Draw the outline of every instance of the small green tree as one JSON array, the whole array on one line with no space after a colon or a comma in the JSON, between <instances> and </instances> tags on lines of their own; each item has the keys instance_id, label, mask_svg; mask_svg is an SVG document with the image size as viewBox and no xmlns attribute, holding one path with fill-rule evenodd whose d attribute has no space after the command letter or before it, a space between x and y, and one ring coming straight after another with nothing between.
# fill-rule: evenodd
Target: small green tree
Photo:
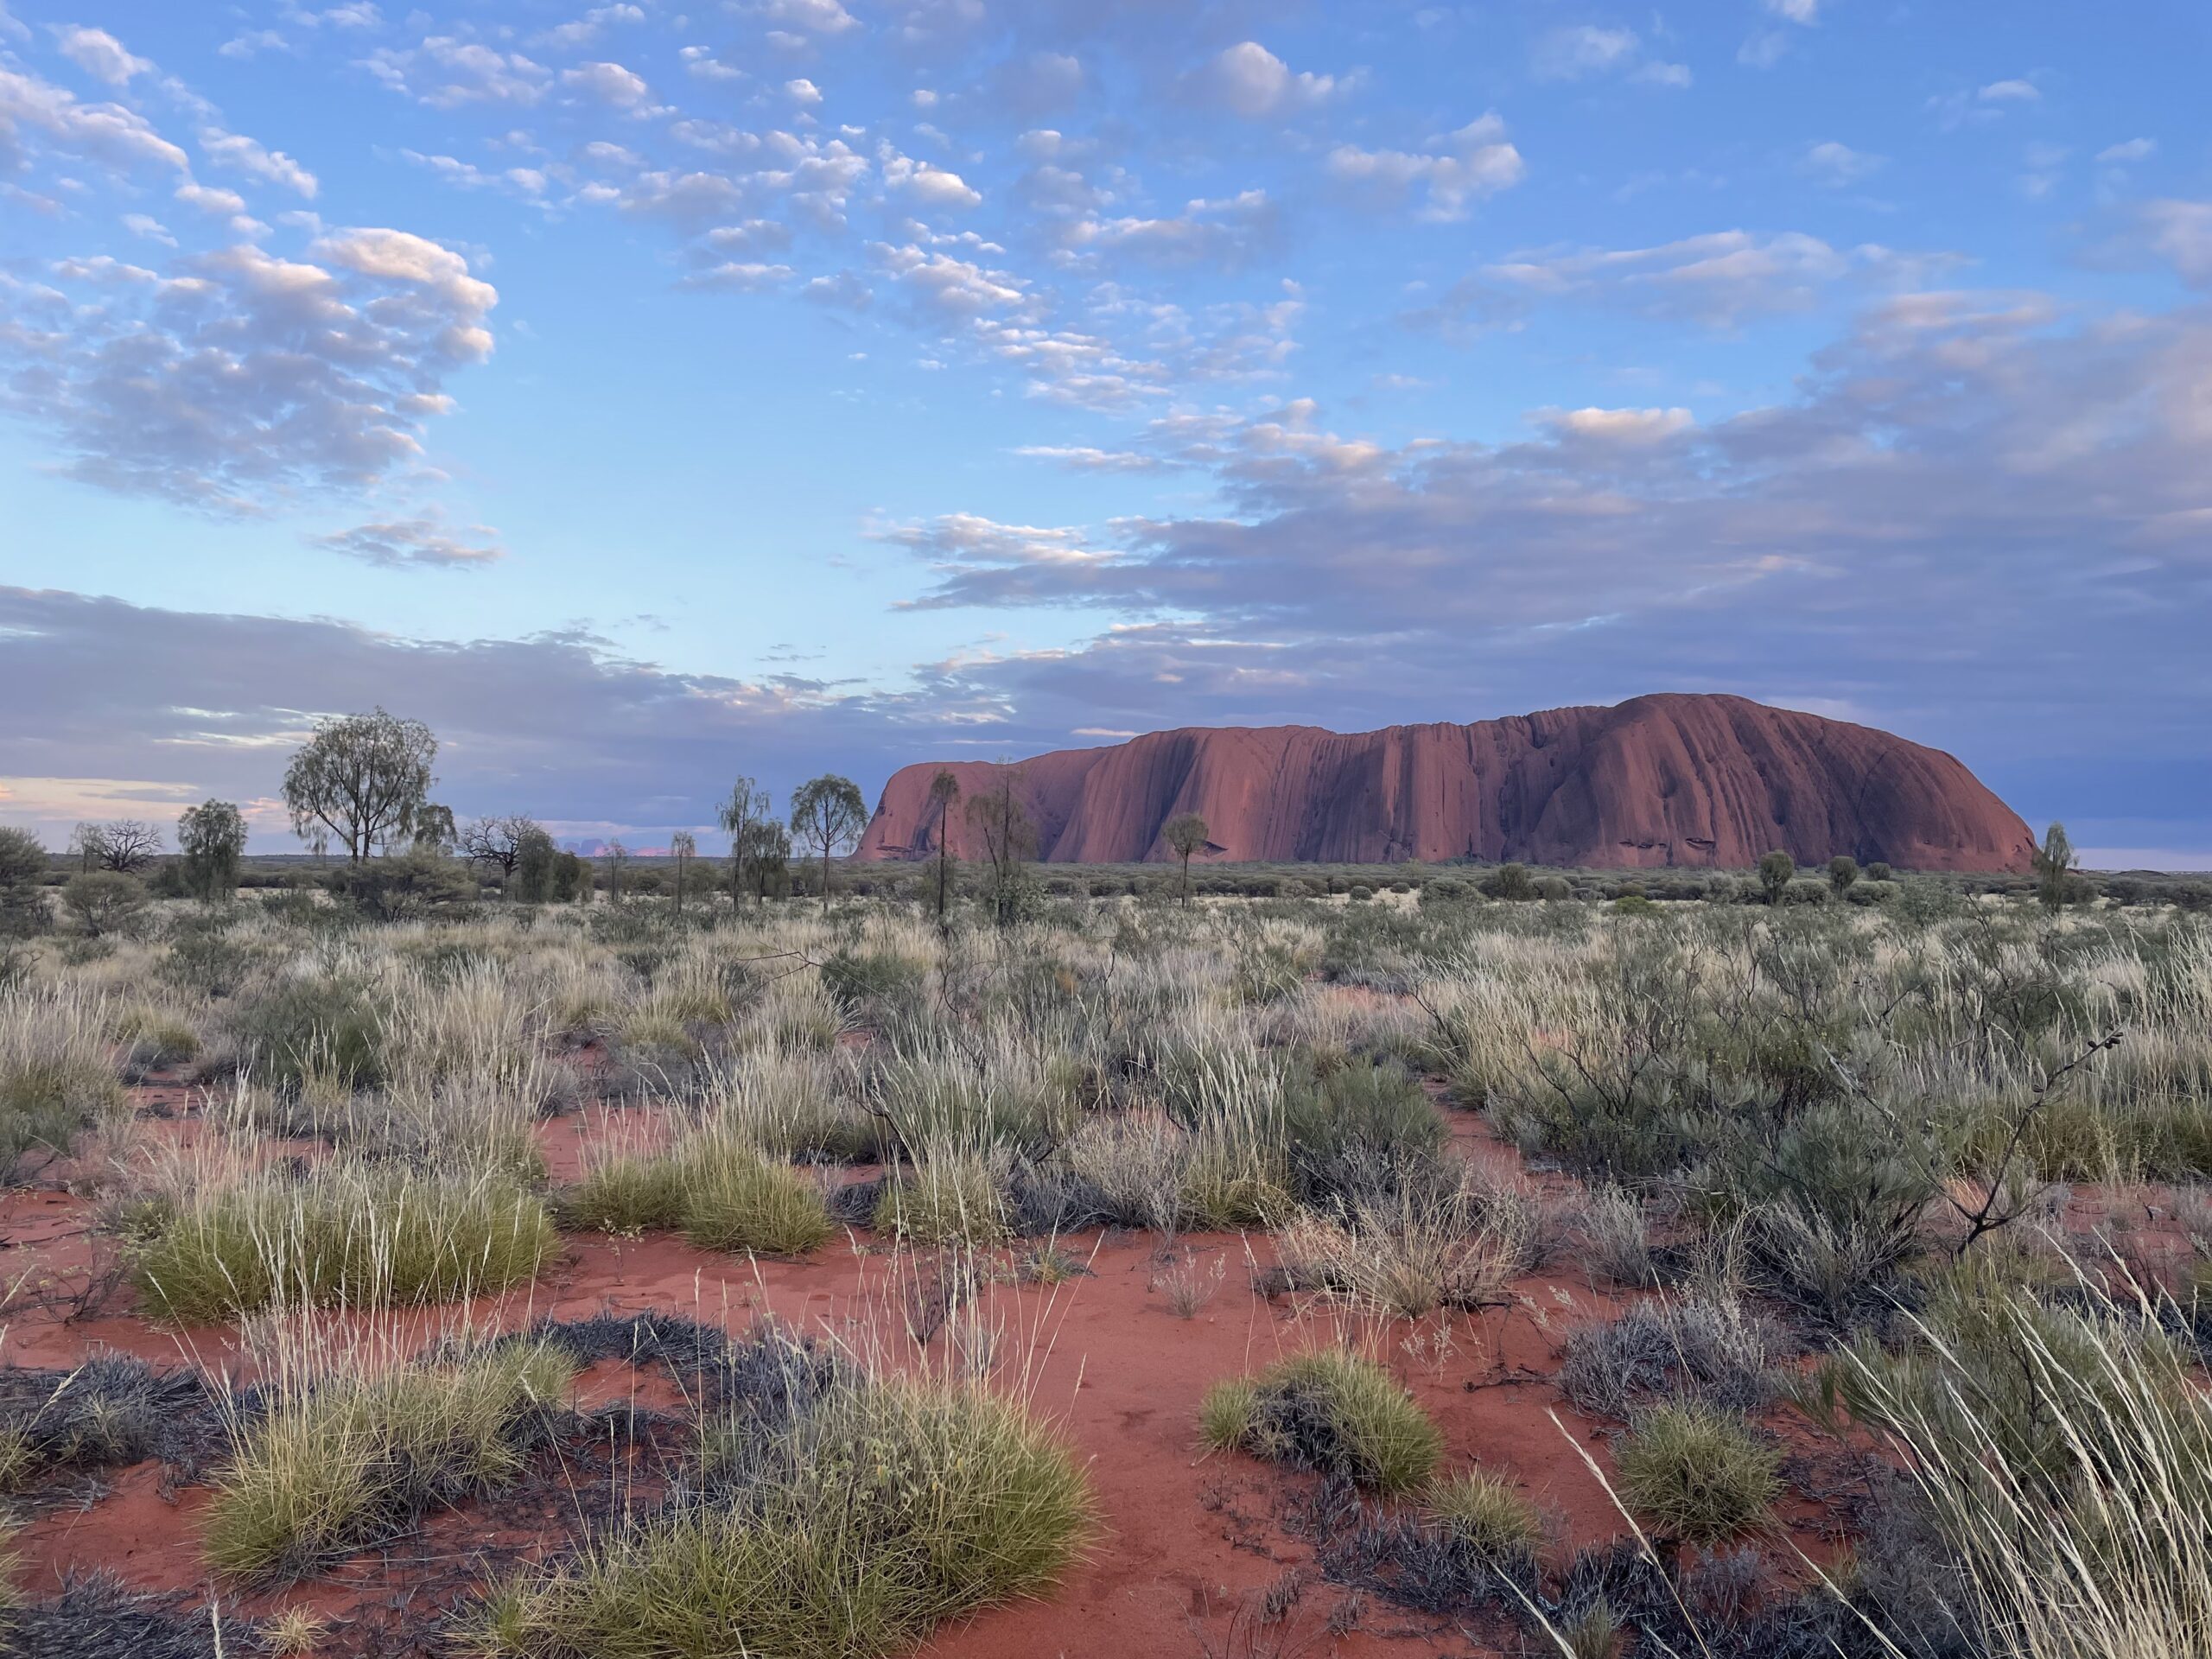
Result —
<instances>
[{"instance_id":1,"label":"small green tree","mask_svg":"<svg viewBox=\"0 0 2212 1659\"><path fill-rule=\"evenodd\" d=\"M458 847L460 837L454 814L448 806L425 802L417 811L411 829L411 847L413 850L437 858L450 858Z\"/></svg>"},{"instance_id":2,"label":"small green tree","mask_svg":"<svg viewBox=\"0 0 2212 1659\"><path fill-rule=\"evenodd\" d=\"M0 827L0 937L25 937L46 931L48 917L42 882L48 868L48 858L43 845L31 833L12 827Z\"/></svg>"},{"instance_id":3,"label":"small green tree","mask_svg":"<svg viewBox=\"0 0 2212 1659\"><path fill-rule=\"evenodd\" d=\"M426 806L438 742L423 722L394 717L379 707L372 713L320 721L311 739L292 757L282 786L296 834L312 843L322 834L333 835L346 847L349 861L359 862L396 842L411 839Z\"/></svg>"},{"instance_id":4,"label":"small green tree","mask_svg":"<svg viewBox=\"0 0 2212 1659\"><path fill-rule=\"evenodd\" d=\"M677 914L681 916L684 896L687 866L696 856L696 849L695 837L689 830L677 830L671 837L671 854L674 862L674 906Z\"/></svg>"},{"instance_id":5,"label":"small green tree","mask_svg":"<svg viewBox=\"0 0 2212 1659\"><path fill-rule=\"evenodd\" d=\"M716 823L730 836L733 899L741 899L748 885L746 861L747 851L759 838L758 825L771 822L771 797L750 776L738 776L728 798L717 810Z\"/></svg>"},{"instance_id":6,"label":"small green tree","mask_svg":"<svg viewBox=\"0 0 2212 1659\"><path fill-rule=\"evenodd\" d=\"M212 800L183 811L178 821L178 842L184 889L193 896L208 903L227 902L234 897L247 840L247 826L237 805L229 802Z\"/></svg>"},{"instance_id":7,"label":"small green tree","mask_svg":"<svg viewBox=\"0 0 2212 1659\"><path fill-rule=\"evenodd\" d=\"M581 856L572 850L558 849L549 859L548 895L555 903L589 903L593 883L590 868Z\"/></svg>"},{"instance_id":8,"label":"small green tree","mask_svg":"<svg viewBox=\"0 0 2212 1659\"><path fill-rule=\"evenodd\" d=\"M936 914L940 927L945 924L949 910L950 854L950 812L961 793L957 779L949 769L940 768L932 778L927 798L935 820L936 866Z\"/></svg>"},{"instance_id":9,"label":"small green tree","mask_svg":"<svg viewBox=\"0 0 2212 1659\"><path fill-rule=\"evenodd\" d=\"M1033 907L1036 894L1033 882L1024 879L1024 860L1037 849L1036 832L1020 795L1021 767L1002 763L997 769L987 794L968 797L963 810L969 830L980 843L988 868L987 901L995 924L1007 927L1023 919Z\"/></svg>"},{"instance_id":10,"label":"small green tree","mask_svg":"<svg viewBox=\"0 0 2212 1659\"><path fill-rule=\"evenodd\" d=\"M835 853L849 849L856 842L867 824L868 810L857 785L840 774L823 774L803 785L792 798L790 818L793 841L819 855L822 870L822 903L826 912L830 896L830 861Z\"/></svg>"},{"instance_id":11,"label":"small green tree","mask_svg":"<svg viewBox=\"0 0 2212 1659\"><path fill-rule=\"evenodd\" d=\"M758 904L764 905L772 890L780 892L785 886L791 847L790 833L782 823L765 817L748 823L733 848L733 879L736 893L752 892Z\"/></svg>"},{"instance_id":12,"label":"small green tree","mask_svg":"<svg viewBox=\"0 0 2212 1659\"><path fill-rule=\"evenodd\" d=\"M609 904L618 904L621 901L626 866L630 855L626 844L618 838L606 843L603 855L607 865Z\"/></svg>"},{"instance_id":13,"label":"small green tree","mask_svg":"<svg viewBox=\"0 0 2212 1659\"><path fill-rule=\"evenodd\" d=\"M551 837L542 827L526 819L519 822L526 826L517 832L510 889L513 897L528 903L541 903L554 897L555 863L560 854Z\"/></svg>"},{"instance_id":14,"label":"small green tree","mask_svg":"<svg viewBox=\"0 0 2212 1659\"><path fill-rule=\"evenodd\" d=\"M1491 895L1499 899L1520 902L1534 899L1537 896L1535 882L1525 865L1516 861L1509 861L1499 866L1484 885Z\"/></svg>"},{"instance_id":15,"label":"small green tree","mask_svg":"<svg viewBox=\"0 0 2212 1659\"><path fill-rule=\"evenodd\" d=\"M1855 860L1847 855L1838 855L1831 859L1827 866L1827 878L1832 887L1838 895L1841 895L1853 887L1859 878L1860 871Z\"/></svg>"},{"instance_id":16,"label":"small green tree","mask_svg":"<svg viewBox=\"0 0 2212 1659\"><path fill-rule=\"evenodd\" d=\"M1197 812L1185 812L1168 820L1162 830L1163 838L1181 860L1181 901L1187 906L1190 898L1189 868L1192 856L1208 845L1208 824Z\"/></svg>"},{"instance_id":17,"label":"small green tree","mask_svg":"<svg viewBox=\"0 0 2212 1659\"><path fill-rule=\"evenodd\" d=\"M1797 869L1794 859L1787 850L1775 849L1763 856L1757 866L1758 878L1764 893L1766 902L1771 906L1780 906Z\"/></svg>"},{"instance_id":18,"label":"small green tree","mask_svg":"<svg viewBox=\"0 0 2212 1659\"><path fill-rule=\"evenodd\" d=\"M2031 857L2031 869L2036 880L2038 900L2046 910L2055 913L2067 904L2079 859L2062 822L2054 821L2048 826L2044 838Z\"/></svg>"}]
</instances>

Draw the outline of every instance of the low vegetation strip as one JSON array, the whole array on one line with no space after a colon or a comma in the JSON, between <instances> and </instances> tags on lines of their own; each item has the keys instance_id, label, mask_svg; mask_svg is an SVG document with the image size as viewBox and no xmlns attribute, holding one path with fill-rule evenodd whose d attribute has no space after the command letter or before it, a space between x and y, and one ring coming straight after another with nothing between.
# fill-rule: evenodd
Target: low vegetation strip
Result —
<instances>
[{"instance_id":1,"label":"low vegetation strip","mask_svg":"<svg viewBox=\"0 0 2212 1659\"><path fill-rule=\"evenodd\" d=\"M372 911L301 890L226 903L167 899L16 948L0 1001L0 1090L14 1188L0 1357L0 1463L35 1583L50 1583L53 1522L131 1466L215 1485L206 1541L233 1593L319 1577L447 1506L528 1509L550 1566L506 1578L470 1637L518 1654L676 1653L765 1637L797 1652L891 1650L966 1608L1041 1588L1058 1568L997 1541L1005 1514L1060 1537L1067 1453L1006 1398L1068 1300L1107 1299L1135 1324L1065 1327L1164 1363L1213 1351L1201 1434L1224 1455L1204 1479L1273 1488L1328 1592L1402 1602L1512 1642L1593 1651L1934 1659L2201 1654L2212 1241L2212 928L2177 908L2046 904L1884 871L1768 880L1597 895L1589 877L1463 870L1327 898L1054 893L1021 872L949 873L947 916L891 893L794 905L771 896L405 905L397 860ZM467 1330L493 1291L589 1307L604 1288L721 1281L725 1304L817 1291L847 1230L879 1338L950 1386L870 1382L849 1358L721 1334L702 1304L601 1313L395 1363L377 1344L273 1377L261 1365L271 1329ZM1227 1377L1215 1343L1249 1283L1306 1343L1361 1339ZM131 1318L173 1322L210 1371L77 1355ZM628 1448L636 1462L571 1534L550 1517L540 1484ZM571 1371L618 1359L645 1368L631 1399L564 1418ZM1624 1508L1553 1513L1589 1446ZM1817 1528L1847 1543L1823 1586L1794 1563ZM822 1488L881 1524L853 1531L807 1507ZM2056 1585L2080 1619L2038 1622L2029 1585ZM957 1503L929 1484L1001 1469Z\"/></svg>"}]
</instances>

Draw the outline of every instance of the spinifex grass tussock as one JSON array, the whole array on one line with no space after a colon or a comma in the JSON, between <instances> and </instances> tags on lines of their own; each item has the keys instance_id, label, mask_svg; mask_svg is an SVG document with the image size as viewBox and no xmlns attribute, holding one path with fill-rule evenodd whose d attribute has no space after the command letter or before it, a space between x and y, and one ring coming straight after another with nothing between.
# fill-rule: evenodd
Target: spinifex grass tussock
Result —
<instances>
[{"instance_id":1,"label":"spinifex grass tussock","mask_svg":"<svg viewBox=\"0 0 2212 1659\"><path fill-rule=\"evenodd\" d=\"M560 1210L568 1224L621 1234L670 1228L704 1249L781 1255L802 1255L823 1243L835 1230L818 1184L763 1151L749 1134L724 1122L712 1122L678 1137L664 1150L614 1141L595 1158L582 1180L561 1194Z\"/></svg>"},{"instance_id":2,"label":"spinifex grass tussock","mask_svg":"<svg viewBox=\"0 0 2212 1659\"><path fill-rule=\"evenodd\" d=\"M1069 1567L1095 1529L1093 1501L1075 1459L1019 1406L988 1394L925 1381L848 1378L724 1445L736 1452L709 1466L699 1497L493 1592L462 1638L467 1651L524 1659L682 1659L682 1656L753 1653L787 1659L873 1659L908 1648L941 1624L994 1603L1044 1591Z\"/></svg>"},{"instance_id":3,"label":"spinifex grass tussock","mask_svg":"<svg viewBox=\"0 0 2212 1659\"><path fill-rule=\"evenodd\" d=\"M138 1218L140 1236L131 1247L133 1275L149 1308L186 1321L215 1321L276 1306L416 1306L501 1291L533 1276L559 1245L543 1202L498 1173L433 1173L405 1166L331 1160L297 1173L278 1169L246 1169L221 1183L168 1196Z\"/></svg>"},{"instance_id":4,"label":"spinifex grass tussock","mask_svg":"<svg viewBox=\"0 0 2212 1659\"><path fill-rule=\"evenodd\" d=\"M1210 1389L1201 1406L1200 1428L1204 1442L1215 1450L1239 1449L1267 1460L1343 1475L1389 1495L1410 1491L1427 1478L1442 1451L1443 1435L1405 1388L1374 1362L1343 1351L1328 1350L1284 1359L1254 1376L1222 1381Z\"/></svg>"},{"instance_id":5,"label":"spinifex grass tussock","mask_svg":"<svg viewBox=\"0 0 2212 1659\"><path fill-rule=\"evenodd\" d=\"M2015 1295L1940 1313L1918 1325L1915 1343L1899 1357L1855 1349L1837 1363L1839 1389L1856 1420L1883 1433L1903 1456L1916 1489L1951 1554L1946 1589L1963 1605L1971 1633L1993 1650L2028 1659L2198 1659L2212 1654L2212 1406L2193 1367L2146 1316L2156 1307L2119 1304L2091 1291L2065 1309L2042 1307ZM1889 1653L1910 1652L1909 1633L1885 1634Z\"/></svg>"},{"instance_id":6,"label":"spinifex grass tussock","mask_svg":"<svg viewBox=\"0 0 2212 1659\"><path fill-rule=\"evenodd\" d=\"M1465 1546L1487 1557L1503 1558L1530 1555L1544 1542L1544 1527L1533 1503L1509 1482L1476 1469L1433 1478L1421 1494L1422 1510L1429 1520L1446 1529Z\"/></svg>"},{"instance_id":7,"label":"spinifex grass tussock","mask_svg":"<svg viewBox=\"0 0 2212 1659\"><path fill-rule=\"evenodd\" d=\"M1772 1506L1782 1492L1779 1453L1753 1433L1739 1417L1709 1406L1668 1402L1643 1413L1616 1450L1621 1493L1631 1511L1658 1535L1707 1546L1763 1529L1771 1523Z\"/></svg>"},{"instance_id":8,"label":"spinifex grass tussock","mask_svg":"<svg viewBox=\"0 0 2212 1659\"><path fill-rule=\"evenodd\" d=\"M218 1572L252 1580L289 1581L408 1529L434 1504L495 1490L518 1478L551 1411L560 1405L575 1365L557 1344L500 1344L446 1363L407 1366L377 1375L338 1373L281 1389L264 1413L239 1421L231 1464L218 1477L206 1516L207 1560Z\"/></svg>"},{"instance_id":9,"label":"spinifex grass tussock","mask_svg":"<svg viewBox=\"0 0 2212 1659\"><path fill-rule=\"evenodd\" d=\"M785 1164L770 1160L748 1137L709 1127L677 1143L670 1154L679 1204L677 1224L689 1242L708 1249L785 1255L801 1255L823 1243L834 1230L819 1186Z\"/></svg>"},{"instance_id":10,"label":"spinifex grass tussock","mask_svg":"<svg viewBox=\"0 0 2212 1659\"><path fill-rule=\"evenodd\" d=\"M711 1060L702 1072L702 1115L746 1134L771 1155L798 1161L860 1161L876 1155L885 1124L864 1107L858 1065L849 1053L810 1050L790 1052L755 1046L724 1060Z\"/></svg>"}]
</instances>

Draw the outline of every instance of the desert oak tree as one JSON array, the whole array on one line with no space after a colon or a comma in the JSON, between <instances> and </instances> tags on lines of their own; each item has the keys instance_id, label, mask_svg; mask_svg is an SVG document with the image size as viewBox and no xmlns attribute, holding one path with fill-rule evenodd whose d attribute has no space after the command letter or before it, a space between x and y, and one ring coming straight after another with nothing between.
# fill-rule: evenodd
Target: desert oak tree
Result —
<instances>
[{"instance_id":1,"label":"desert oak tree","mask_svg":"<svg viewBox=\"0 0 2212 1659\"><path fill-rule=\"evenodd\" d=\"M359 862L395 841L411 837L426 805L438 742L423 722L394 717L379 707L372 713L320 721L311 740L295 754L283 779L283 791L296 834L307 840L327 832L345 846L350 861Z\"/></svg>"},{"instance_id":2,"label":"desert oak tree","mask_svg":"<svg viewBox=\"0 0 2212 1659\"><path fill-rule=\"evenodd\" d=\"M1181 899L1186 906L1189 900L1189 868L1191 857L1207 845L1209 827L1204 817L1194 812L1185 812L1169 819L1163 828L1162 835L1168 846L1179 856L1182 867Z\"/></svg>"},{"instance_id":3,"label":"desert oak tree","mask_svg":"<svg viewBox=\"0 0 2212 1659\"><path fill-rule=\"evenodd\" d=\"M729 835L731 842L731 875L734 900L742 896L748 873L758 874L757 855L762 849L762 827L768 823L772 801L766 790L759 786L751 776L738 776L728 797L717 810L716 822ZM765 899L765 880L759 889Z\"/></svg>"},{"instance_id":4,"label":"desert oak tree","mask_svg":"<svg viewBox=\"0 0 2212 1659\"><path fill-rule=\"evenodd\" d=\"M830 896L830 861L834 853L854 846L867 824L867 808L856 784L837 774L823 774L801 785L792 798L790 817L793 836L799 844L819 855L822 867L822 900L826 910Z\"/></svg>"},{"instance_id":5,"label":"desert oak tree","mask_svg":"<svg viewBox=\"0 0 2212 1659\"><path fill-rule=\"evenodd\" d=\"M185 810L178 820L178 845L182 864L183 886L193 896L210 903L228 901L235 895L248 830L238 806L230 802L211 800Z\"/></svg>"}]
</instances>

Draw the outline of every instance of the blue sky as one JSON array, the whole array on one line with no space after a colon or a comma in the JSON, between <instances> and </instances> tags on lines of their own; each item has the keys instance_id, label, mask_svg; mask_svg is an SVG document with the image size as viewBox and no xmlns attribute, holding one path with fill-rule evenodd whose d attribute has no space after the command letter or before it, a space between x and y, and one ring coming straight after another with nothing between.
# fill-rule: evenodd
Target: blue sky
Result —
<instances>
[{"instance_id":1,"label":"blue sky","mask_svg":"<svg viewBox=\"0 0 2212 1659\"><path fill-rule=\"evenodd\" d=\"M2212 134L2202 92L2212 27L2202 7L1724 0L1688 7L929 0L189 6L10 0L0 10L0 815L57 833L79 816L168 817L208 792L248 802L268 849L289 843L271 800L286 752L317 715L381 703L432 722L456 810L529 810L577 835L701 825L739 771L777 789L830 767L874 788L907 760L1021 753L1178 723L1455 721L1662 690L1726 690L1884 726L1956 752L2035 823L2059 816L2107 862L2212 862Z\"/></svg>"}]
</instances>

